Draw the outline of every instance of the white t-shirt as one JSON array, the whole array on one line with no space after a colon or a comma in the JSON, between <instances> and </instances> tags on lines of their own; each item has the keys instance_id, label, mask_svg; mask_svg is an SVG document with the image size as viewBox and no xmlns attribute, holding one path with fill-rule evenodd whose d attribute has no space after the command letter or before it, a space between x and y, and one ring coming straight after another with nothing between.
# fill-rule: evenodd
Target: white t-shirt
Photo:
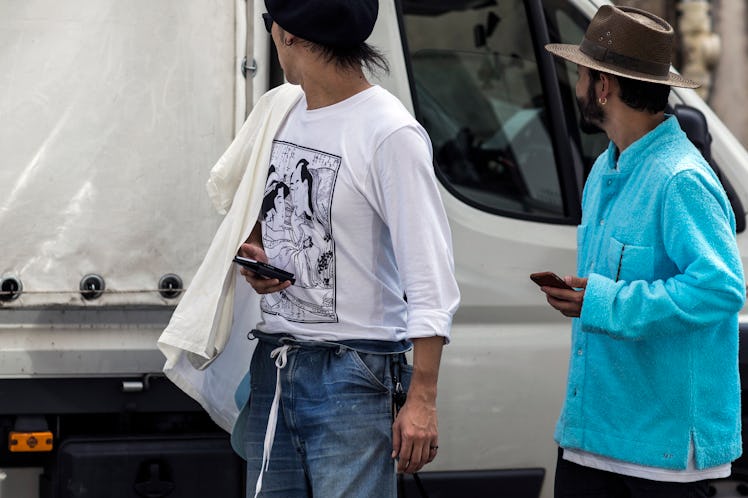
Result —
<instances>
[{"instance_id":1,"label":"white t-shirt","mask_svg":"<svg viewBox=\"0 0 748 498\"><path fill-rule=\"evenodd\" d=\"M273 142L269 171L260 218L265 250L270 264L295 273L296 283L283 291L263 296L261 303L263 320L257 328L269 333L289 333L301 339L318 340L376 339L393 341L438 335L448 339L452 316L459 304L459 293L454 276L451 236L433 170L431 145L427 134L395 97L376 85L334 105L308 111L305 97L292 109Z\"/></svg>"},{"instance_id":2,"label":"white t-shirt","mask_svg":"<svg viewBox=\"0 0 748 498\"><path fill-rule=\"evenodd\" d=\"M704 469L696 469L693 453L694 448L690 447L687 468L683 470L673 470L639 465L610 458L580 450L563 449L563 458L576 464L600 470L628 476L663 482L677 482L681 483L728 477L731 473L731 464L726 464Z\"/></svg>"}]
</instances>

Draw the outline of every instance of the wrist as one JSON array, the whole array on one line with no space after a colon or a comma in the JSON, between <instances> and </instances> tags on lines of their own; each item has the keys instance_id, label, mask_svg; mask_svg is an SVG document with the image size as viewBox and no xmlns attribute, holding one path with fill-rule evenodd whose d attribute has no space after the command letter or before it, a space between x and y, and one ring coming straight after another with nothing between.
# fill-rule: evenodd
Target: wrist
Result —
<instances>
[{"instance_id":1,"label":"wrist","mask_svg":"<svg viewBox=\"0 0 748 498\"><path fill-rule=\"evenodd\" d=\"M408 392L408 397L421 402L428 403L435 403L437 395L437 390L436 381L422 380L417 378L417 374L414 372Z\"/></svg>"}]
</instances>

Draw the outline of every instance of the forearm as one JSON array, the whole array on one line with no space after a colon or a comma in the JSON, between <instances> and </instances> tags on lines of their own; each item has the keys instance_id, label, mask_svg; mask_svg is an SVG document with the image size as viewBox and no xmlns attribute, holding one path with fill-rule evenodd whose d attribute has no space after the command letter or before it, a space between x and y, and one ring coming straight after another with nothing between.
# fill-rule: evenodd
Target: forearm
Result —
<instances>
[{"instance_id":1,"label":"forearm","mask_svg":"<svg viewBox=\"0 0 748 498\"><path fill-rule=\"evenodd\" d=\"M411 473L419 470L426 464L435 458L438 447L438 426L436 408L436 397L439 367L444 338L439 336L413 339L414 348L413 359L413 372L405 404L398 414L393 425L393 458L398 458L398 471Z\"/></svg>"},{"instance_id":2,"label":"forearm","mask_svg":"<svg viewBox=\"0 0 748 498\"><path fill-rule=\"evenodd\" d=\"M431 403L435 403L437 392L438 372L439 372L441 356L445 338L438 336L423 338L417 338L412 340L414 346L413 353L413 372L408 393L408 397L416 401Z\"/></svg>"},{"instance_id":3,"label":"forearm","mask_svg":"<svg viewBox=\"0 0 748 498\"><path fill-rule=\"evenodd\" d=\"M615 282L599 275L591 274L585 296L585 301L581 316L583 329L592 332L604 332L623 339L642 339L654 333L661 335L680 332L684 329L713 326L739 311L744 301L744 288L739 277L726 274L712 280L720 281L721 285L710 288L692 284L689 274L683 274L664 280L649 282L639 280L631 282ZM709 280L704 273L701 282Z\"/></svg>"}]
</instances>

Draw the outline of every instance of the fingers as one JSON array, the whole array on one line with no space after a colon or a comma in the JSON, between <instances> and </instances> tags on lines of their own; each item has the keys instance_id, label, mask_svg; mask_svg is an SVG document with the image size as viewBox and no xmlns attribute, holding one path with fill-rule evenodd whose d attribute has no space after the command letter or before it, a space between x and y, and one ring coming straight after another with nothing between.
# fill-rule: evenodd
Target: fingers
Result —
<instances>
[{"instance_id":1,"label":"fingers","mask_svg":"<svg viewBox=\"0 0 748 498\"><path fill-rule=\"evenodd\" d=\"M413 449L411 454L410 459L405 467L404 472L409 473L413 473L418 471L427 463L428 453L428 443L422 444L413 445Z\"/></svg>"},{"instance_id":2,"label":"fingers","mask_svg":"<svg viewBox=\"0 0 748 498\"><path fill-rule=\"evenodd\" d=\"M391 456L398 459L397 471L401 473L413 473L417 472L436 458L438 450L438 439L436 433L431 434L426 431L421 431L417 434L409 434L402 426L398 417L393 425L393 451Z\"/></svg>"},{"instance_id":3,"label":"fingers","mask_svg":"<svg viewBox=\"0 0 748 498\"><path fill-rule=\"evenodd\" d=\"M587 284L587 278L583 278L572 276L565 276L564 279L567 284L577 289L582 289L586 288Z\"/></svg>"},{"instance_id":4,"label":"fingers","mask_svg":"<svg viewBox=\"0 0 748 498\"><path fill-rule=\"evenodd\" d=\"M285 289L292 285L290 281L281 281L277 279L270 279L258 276L255 273L248 269L241 267L239 271L254 290L259 294L267 294L277 292Z\"/></svg>"},{"instance_id":5,"label":"fingers","mask_svg":"<svg viewBox=\"0 0 748 498\"><path fill-rule=\"evenodd\" d=\"M398 472L413 473L420 471L425 465L431 462L436 458L438 450L438 446L428 442L421 442L414 444L406 444L402 446L399 453L397 469Z\"/></svg>"},{"instance_id":6,"label":"fingers","mask_svg":"<svg viewBox=\"0 0 748 498\"><path fill-rule=\"evenodd\" d=\"M238 253L240 256L252 259L266 263L268 262L266 254L262 248L254 244L245 243L240 246Z\"/></svg>"},{"instance_id":7,"label":"fingers","mask_svg":"<svg viewBox=\"0 0 748 498\"><path fill-rule=\"evenodd\" d=\"M419 442L415 444L406 442L401 446L398 457L397 471L403 473L414 473L419 471L428 463L434 460L436 456L437 448L431 449L429 442Z\"/></svg>"},{"instance_id":8,"label":"fingers","mask_svg":"<svg viewBox=\"0 0 748 498\"><path fill-rule=\"evenodd\" d=\"M240 267L240 272L253 289L259 294L268 294L280 291L286 289L291 285L291 281L281 281L277 279L270 279L259 276L247 268ZM240 246L238 253L241 256L265 263L268 261L266 254L262 248L254 244L245 243Z\"/></svg>"},{"instance_id":9,"label":"fingers","mask_svg":"<svg viewBox=\"0 0 748 498\"><path fill-rule=\"evenodd\" d=\"M436 457L438 450L438 446L437 442L433 442L433 443L429 445L429 451L427 461L426 463L431 463Z\"/></svg>"},{"instance_id":10,"label":"fingers","mask_svg":"<svg viewBox=\"0 0 748 498\"><path fill-rule=\"evenodd\" d=\"M581 292L574 290L563 289L555 287L544 286L540 288L544 293L557 299L569 301L573 301L579 299Z\"/></svg>"},{"instance_id":11,"label":"fingers","mask_svg":"<svg viewBox=\"0 0 748 498\"><path fill-rule=\"evenodd\" d=\"M399 426L399 419L396 419L393 425L393 432L392 430L393 438L393 450L391 454L391 458L396 459L400 453L401 447L401 440Z\"/></svg>"},{"instance_id":12,"label":"fingers","mask_svg":"<svg viewBox=\"0 0 748 498\"><path fill-rule=\"evenodd\" d=\"M549 304L554 308L559 311L565 316L575 318L581 315L582 301L573 300L571 301L561 299L557 299L549 294L546 297Z\"/></svg>"},{"instance_id":13,"label":"fingers","mask_svg":"<svg viewBox=\"0 0 748 498\"><path fill-rule=\"evenodd\" d=\"M581 290L571 290L545 286L541 287L541 291L545 293L547 301L552 307L559 311L565 316L574 318L580 316L583 303L587 279L567 276L564 279L566 283Z\"/></svg>"}]
</instances>

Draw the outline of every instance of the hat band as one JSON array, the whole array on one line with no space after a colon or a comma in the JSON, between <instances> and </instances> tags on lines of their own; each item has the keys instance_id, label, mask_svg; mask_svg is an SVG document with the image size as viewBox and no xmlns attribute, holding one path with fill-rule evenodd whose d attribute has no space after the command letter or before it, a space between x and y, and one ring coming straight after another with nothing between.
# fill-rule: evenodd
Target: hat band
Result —
<instances>
[{"instance_id":1,"label":"hat band","mask_svg":"<svg viewBox=\"0 0 748 498\"><path fill-rule=\"evenodd\" d=\"M620 54L584 38L579 47L581 52L598 61L606 63L641 73L649 74L654 76L666 78L669 74L670 68L670 63L666 64L643 60Z\"/></svg>"}]
</instances>

